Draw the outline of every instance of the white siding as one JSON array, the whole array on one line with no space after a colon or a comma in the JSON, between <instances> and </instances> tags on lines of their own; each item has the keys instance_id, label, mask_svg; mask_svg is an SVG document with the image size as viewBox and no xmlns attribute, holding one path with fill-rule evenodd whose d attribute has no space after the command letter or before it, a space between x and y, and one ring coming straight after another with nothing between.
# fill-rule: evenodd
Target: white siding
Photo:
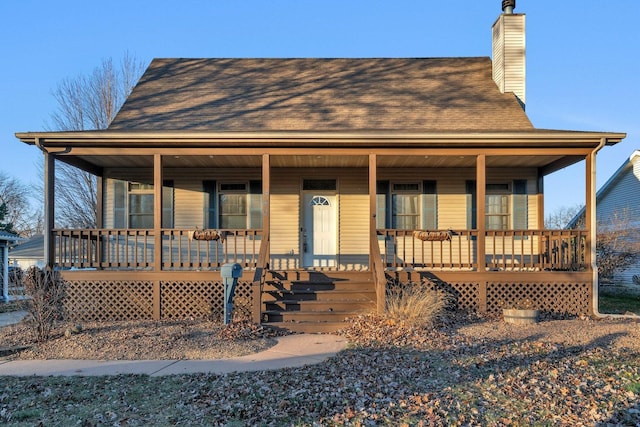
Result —
<instances>
[{"instance_id":1,"label":"white siding","mask_svg":"<svg viewBox=\"0 0 640 427\"><path fill-rule=\"evenodd\" d=\"M618 179L604 195L599 198L596 209L596 215L598 224L610 224L617 221L628 222L631 228L637 229L640 234L640 178L634 174L634 170L633 165L629 165L629 167L625 168ZM637 263L629 269L615 273L614 280L624 284L631 284L634 275L640 275L640 263Z\"/></svg>"},{"instance_id":2,"label":"white siding","mask_svg":"<svg viewBox=\"0 0 640 427\"><path fill-rule=\"evenodd\" d=\"M514 14L510 15L502 14L495 23L492 30L493 34L493 45L492 49L493 65L493 78L502 93L513 92L520 100L524 105L526 102L526 64L525 15L519 14Z\"/></svg>"}]
</instances>

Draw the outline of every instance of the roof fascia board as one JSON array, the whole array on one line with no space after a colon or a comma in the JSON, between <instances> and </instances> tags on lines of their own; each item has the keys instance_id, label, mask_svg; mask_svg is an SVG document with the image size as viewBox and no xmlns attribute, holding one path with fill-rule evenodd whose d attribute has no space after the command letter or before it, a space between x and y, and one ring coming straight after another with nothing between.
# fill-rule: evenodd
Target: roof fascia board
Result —
<instances>
[{"instance_id":1,"label":"roof fascia board","mask_svg":"<svg viewBox=\"0 0 640 427\"><path fill-rule=\"evenodd\" d=\"M392 144L396 147L400 144L413 145L427 144L432 146L440 144L453 145L481 144L505 146L542 147L568 143L573 144L597 145L604 137L609 145L616 144L626 137L625 133L586 132L574 131L550 131L539 131L509 132L477 132L469 133L449 132L445 133L427 132L303 132L296 131L282 132L185 132L177 131L155 132L124 132L102 131L66 132L38 132L16 133L16 137L26 144L35 144L37 139L45 147L86 146L106 146L110 147L139 144L145 146L195 146L228 144L230 146L286 146L303 143L317 146L362 145L370 146Z\"/></svg>"}]
</instances>

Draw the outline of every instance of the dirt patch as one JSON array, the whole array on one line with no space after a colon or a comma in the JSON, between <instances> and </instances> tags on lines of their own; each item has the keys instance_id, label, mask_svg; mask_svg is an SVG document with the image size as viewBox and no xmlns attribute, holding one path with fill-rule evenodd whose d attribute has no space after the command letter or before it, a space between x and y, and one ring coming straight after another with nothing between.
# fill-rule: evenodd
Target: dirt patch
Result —
<instances>
[{"instance_id":1,"label":"dirt patch","mask_svg":"<svg viewBox=\"0 0 640 427\"><path fill-rule=\"evenodd\" d=\"M86 323L82 324L61 324L55 330L52 339L42 343L35 342L32 331L24 323L3 328L0 340L0 357L15 359L81 359L104 360L141 360L218 359L246 355L261 351L275 345L277 333L264 327L246 322L239 322L226 325L205 320L182 320L178 321L139 321Z\"/></svg>"},{"instance_id":2,"label":"dirt patch","mask_svg":"<svg viewBox=\"0 0 640 427\"><path fill-rule=\"evenodd\" d=\"M3 377L0 383L0 424L37 425L410 425L556 425L560 426L611 425L640 425L640 323L631 320L547 319L535 325L507 325L499 319L457 318L434 328L418 328L369 315L352 319L342 333L354 344L323 363L298 368L219 375L197 374L154 378L142 375L91 377ZM181 346L193 346L203 341L228 357L232 352L238 336L260 327L236 326L225 330L207 322L137 322L95 326L85 325L82 332L69 338L60 335L48 345L52 356L82 336L94 343L101 356L109 349L123 347L120 354L130 357L157 358ZM73 353L87 358L82 345L76 344ZM146 342L147 349L133 350L133 342ZM246 338L247 342L273 338ZM123 343L103 343L121 339Z\"/></svg>"}]
</instances>

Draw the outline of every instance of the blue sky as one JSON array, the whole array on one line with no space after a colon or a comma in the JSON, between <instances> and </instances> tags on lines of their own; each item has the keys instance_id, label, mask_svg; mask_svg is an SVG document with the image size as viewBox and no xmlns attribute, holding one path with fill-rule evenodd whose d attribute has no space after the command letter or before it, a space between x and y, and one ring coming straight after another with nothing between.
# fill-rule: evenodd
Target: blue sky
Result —
<instances>
[{"instance_id":1,"label":"blue sky","mask_svg":"<svg viewBox=\"0 0 640 427\"><path fill-rule=\"evenodd\" d=\"M63 78L89 73L106 58L121 59L126 51L147 62L156 57L414 57L491 56L491 26L500 13L501 0L321 0L237 0L233 1L201 0L113 0L101 2L82 0L1 0L0 8L0 170L27 183L36 183L39 179L36 164L40 159L38 149L21 144L14 136L14 132L43 130L56 107L51 92ZM527 113L537 128L627 132L627 139L614 147L606 147L597 157L597 186L601 186L640 145L640 1L517 0L516 12L527 14ZM545 182L546 211L584 203L584 162L548 177Z\"/></svg>"}]
</instances>

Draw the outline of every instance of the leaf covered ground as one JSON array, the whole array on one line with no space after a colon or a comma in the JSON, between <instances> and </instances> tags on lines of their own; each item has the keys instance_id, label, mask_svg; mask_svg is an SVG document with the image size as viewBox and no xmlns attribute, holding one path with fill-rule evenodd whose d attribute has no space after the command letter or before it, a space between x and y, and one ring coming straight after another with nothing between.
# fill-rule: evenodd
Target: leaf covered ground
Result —
<instances>
[{"instance_id":1,"label":"leaf covered ground","mask_svg":"<svg viewBox=\"0 0 640 427\"><path fill-rule=\"evenodd\" d=\"M629 320L547 320L531 326L508 325L498 319L467 319L426 329L417 328L370 316L363 316L353 320L342 333L353 343L350 348L318 365L273 371L219 375L188 375L150 378L146 376L20 378L3 376L0 383L0 425L231 425L550 425L555 426L640 425L640 322Z\"/></svg>"}]
</instances>

